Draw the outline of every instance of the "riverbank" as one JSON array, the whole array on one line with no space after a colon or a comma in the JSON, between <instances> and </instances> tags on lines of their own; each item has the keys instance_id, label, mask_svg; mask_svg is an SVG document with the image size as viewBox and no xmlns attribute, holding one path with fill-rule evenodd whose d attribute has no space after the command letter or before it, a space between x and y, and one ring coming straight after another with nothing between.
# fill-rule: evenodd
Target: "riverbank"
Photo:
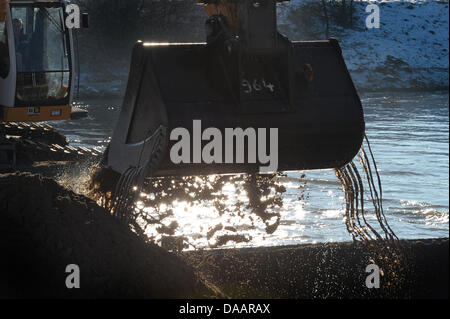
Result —
<instances>
[{"instance_id":1,"label":"riverbank","mask_svg":"<svg viewBox=\"0 0 450 319\"><path fill-rule=\"evenodd\" d=\"M366 268L373 254L363 245L355 243L333 243L278 247L216 250L187 252L177 255L168 252L153 244L146 242L88 198L74 193L64 188L51 179L27 173L0 174L0 210L2 217L0 228L3 238L0 247L3 256L0 260L0 297L9 298L25 297L40 298L215 298L219 297L246 298L448 298L448 265L449 239L441 239L400 241L406 262L400 275L404 280L397 290L383 290L383 278L380 290L365 288ZM65 270L68 264L78 264L81 274L81 289L68 290L65 286L66 275Z\"/></svg>"},{"instance_id":2,"label":"riverbank","mask_svg":"<svg viewBox=\"0 0 450 319\"><path fill-rule=\"evenodd\" d=\"M339 4L328 3L327 7L329 28L328 36L336 38L340 44L344 58L355 85L359 91L390 91L394 90L405 91L411 90L422 91L448 90L449 80L449 66L448 62L449 50L449 6L448 1L410 0L401 1L391 0L361 0L350 3L344 8ZM323 16L323 8L320 1L300 0L294 0L288 5L279 8L279 27L281 31L293 39L311 39L324 37L326 33L326 25ZM366 18L370 15L366 11L367 6L376 4L379 10L380 23L379 28L366 28ZM320 13L314 17L309 16L313 12ZM303 27L308 24L308 28Z\"/></svg>"},{"instance_id":3,"label":"riverbank","mask_svg":"<svg viewBox=\"0 0 450 319\"><path fill-rule=\"evenodd\" d=\"M404 263L399 274L402 279L394 289L387 287L381 276L379 289L368 289L365 284L368 274L364 271L371 262L373 255L365 244L352 242L307 244L293 246L248 248L232 250L198 251L185 253L187 261L225 294L237 298L279 298L283 299L362 298L448 298L449 276L449 238L400 241L401 251L405 259Z\"/></svg>"}]
</instances>

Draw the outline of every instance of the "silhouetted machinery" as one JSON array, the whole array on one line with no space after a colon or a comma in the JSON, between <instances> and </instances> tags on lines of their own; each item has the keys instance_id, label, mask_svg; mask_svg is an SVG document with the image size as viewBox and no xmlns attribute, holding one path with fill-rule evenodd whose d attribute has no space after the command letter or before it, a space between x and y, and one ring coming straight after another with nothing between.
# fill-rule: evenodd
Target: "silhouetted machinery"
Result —
<instances>
[{"instance_id":1,"label":"silhouetted machinery","mask_svg":"<svg viewBox=\"0 0 450 319\"><path fill-rule=\"evenodd\" d=\"M82 118L87 116L87 111L72 107L72 101L75 85L75 51L72 38L72 30L66 26L68 4L67 0L0 0L0 168L14 169L17 164L24 165L45 158L55 160L63 160L83 154L73 148L69 149L65 137L46 124L32 123L28 124L23 122L40 122ZM83 27L87 27L87 15L82 15Z\"/></svg>"},{"instance_id":2,"label":"silhouetted machinery","mask_svg":"<svg viewBox=\"0 0 450 319\"><path fill-rule=\"evenodd\" d=\"M35 122L70 119L72 110L72 100L75 84L74 68L75 64L75 55L71 29L65 26L67 1L63 0L0 0L0 122ZM87 16L83 16L83 22L87 23Z\"/></svg>"},{"instance_id":3,"label":"silhouetted machinery","mask_svg":"<svg viewBox=\"0 0 450 319\"><path fill-rule=\"evenodd\" d=\"M104 166L121 174L134 167L139 167L142 176L192 175L255 172L264 164L258 159L254 164L247 152L253 141L245 140L245 161L234 159L233 163L216 161L208 163L198 157L195 136L199 137L199 132L194 129L194 120L200 120L202 128L215 128L226 136L226 128L260 129L278 128L278 171L319 169L341 167L351 161L361 147L365 128L362 106L342 56L338 42L333 39L321 41L291 41L277 31L276 0L203 0L209 17L206 23L207 43L151 43L139 42L134 46L127 89L119 119L105 157ZM169 138L175 128L185 128L193 138L190 148L190 161L175 163L171 158L171 149L178 141ZM222 143L222 156L227 157L226 143ZM208 143L207 139L202 141L200 149ZM270 147L268 142L258 146Z\"/></svg>"}]
</instances>

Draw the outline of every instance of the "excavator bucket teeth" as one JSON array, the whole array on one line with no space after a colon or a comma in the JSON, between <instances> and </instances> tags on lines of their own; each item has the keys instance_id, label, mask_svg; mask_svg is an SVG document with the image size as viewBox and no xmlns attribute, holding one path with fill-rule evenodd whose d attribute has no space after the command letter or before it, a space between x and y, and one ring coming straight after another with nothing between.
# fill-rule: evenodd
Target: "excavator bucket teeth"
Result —
<instances>
[{"instance_id":1,"label":"excavator bucket teeth","mask_svg":"<svg viewBox=\"0 0 450 319\"><path fill-rule=\"evenodd\" d=\"M321 169L341 167L350 162L357 153L362 143L365 127L362 106L342 56L338 42L334 39L323 41L291 42L280 35L280 42L270 54L219 47L203 43L195 44L167 44L137 43L133 50L129 80L119 119L108 149L105 165L118 173L123 173L131 167L142 167L145 176L199 175L256 172L262 166L258 159L256 163L206 163L202 161L175 164L171 159L170 150L177 141L169 139L170 133L176 128L186 128L194 139L194 120L201 120L202 129L213 127L224 133L226 128L245 128L263 129L278 128L278 171ZM195 150L191 142L191 159ZM203 147L209 141L201 141ZM245 142L246 150L250 146Z\"/></svg>"}]
</instances>

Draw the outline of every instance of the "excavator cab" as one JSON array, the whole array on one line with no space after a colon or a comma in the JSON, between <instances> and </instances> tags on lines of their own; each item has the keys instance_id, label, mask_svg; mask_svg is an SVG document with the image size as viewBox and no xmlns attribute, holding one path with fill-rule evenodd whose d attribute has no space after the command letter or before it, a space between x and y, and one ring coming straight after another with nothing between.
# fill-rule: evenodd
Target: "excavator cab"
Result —
<instances>
[{"instance_id":1,"label":"excavator cab","mask_svg":"<svg viewBox=\"0 0 450 319\"><path fill-rule=\"evenodd\" d=\"M249 138L242 144L245 156L239 160L235 154L231 154L232 161L215 160L206 162L196 155L210 140L213 135L227 134L227 130L239 128L248 133L247 129L254 128L256 132L277 130L277 140L258 142L256 147L268 150L272 142L277 142L278 164L275 171L306 170L342 167L353 159L362 144L365 128L362 106L345 63L337 40L309 41L292 41L277 31L276 0L201 0L207 11L206 43L153 43L139 42L134 46L127 88L118 122L102 165L120 174L133 171L134 177L220 174L258 172L263 162L251 158L247 152L255 141ZM179 142L175 137L184 133L200 139L191 143L185 160L175 162L172 155ZM201 121L202 128L212 128L209 140L201 137L198 125ZM225 143L215 150L225 157L229 156Z\"/></svg>"},{"instance_id":2,"label":"excavator cab","mask_svg":"<svg viewBox=\"0 0 450 319\"><path fill-rule=\"evenodd\" d=\"M74 84L74 75L73 71L74 61L72 37L72 32L65 25L66 14L65 10L66 2L59 0L33 1L0 0L0 121L9 122L31 122L69 119L71 114L71 106Z\"/></svg>"}]
</instances>

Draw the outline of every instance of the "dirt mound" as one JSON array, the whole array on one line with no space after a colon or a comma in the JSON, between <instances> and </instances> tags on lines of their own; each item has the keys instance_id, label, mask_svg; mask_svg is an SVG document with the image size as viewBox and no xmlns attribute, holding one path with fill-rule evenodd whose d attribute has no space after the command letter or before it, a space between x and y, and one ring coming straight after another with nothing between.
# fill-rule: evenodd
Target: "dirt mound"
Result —
<instances>
[{"instance_id":1,"label":"dirt mound","mask_svg":"<svg viewBox=\"0 0 450 319\"><path fill-rule=\"evenodd\" d=\"M113 218L93 201L63 188L51 179L25 173L0 175L0 231L2 238L0 245L0 297L57 297L70 298L75 297L132 298L181 298L214 297L215 293L195 275L193 269L176 256L165 251L156 245L145 243L133 233L130 229ZM67 289L66 284L66 267L70 264L77 264L80 270L80 289Z\"/></svg>"}]
</instances>

